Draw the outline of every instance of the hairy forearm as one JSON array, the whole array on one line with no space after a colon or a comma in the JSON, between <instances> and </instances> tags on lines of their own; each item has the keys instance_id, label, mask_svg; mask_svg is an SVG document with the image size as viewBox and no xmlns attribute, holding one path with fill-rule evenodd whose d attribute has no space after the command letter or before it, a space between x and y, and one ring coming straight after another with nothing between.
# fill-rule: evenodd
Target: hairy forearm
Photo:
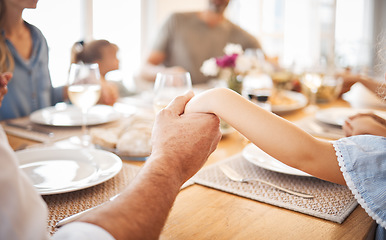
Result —
<instances>
[{"instance_id":1,"label":"hairy forearm","mask_svg":"<svg viewBox=\"0 0 386 240\"><path fill-rule=\"evenodd\" d=\"M171 171L164 171L162 167L169 167L166 165L155 164L151 158L147 167L144 167L128 188L123 191L118 198L85 216L79 221L85 221L100 226L109 232L117 239L158 239L159 235L166 220L170 209L179 191L182 182L177 175L167 175L166 173Z\"/></svg>"},{"instance_id":2,"label":"hairy forearm","mask_svg":"<svg viewBox=\"0 0 386 240\"><path fill-rule=\"evenodd\" d=\"M210 112L217 115L236 129L256 145L275 158L293 167L297 168L324 179L336 182L343 183L341 176L335 177L339 173L339 167L337 163L334 149L330 143L316 139L293 124L284 119L264 110L251 102L230 90L221 88L211 90L199 95L191 100L186 107L186 111L199 112ZM327 165L333 163L335 168L332 174L327 172L332 168ZM321 172L321 168L326 170ZM322 161L323 157L326 161Z\"/></svg>"}]
</instances>

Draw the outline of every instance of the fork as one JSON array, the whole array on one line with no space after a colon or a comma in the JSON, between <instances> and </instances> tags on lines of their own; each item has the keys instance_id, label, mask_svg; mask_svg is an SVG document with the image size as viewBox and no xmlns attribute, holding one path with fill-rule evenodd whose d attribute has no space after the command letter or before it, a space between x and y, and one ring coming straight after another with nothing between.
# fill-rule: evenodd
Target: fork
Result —
<instances>
[{"instance_id":1,"label":"fork","mask_svg":"<svg viewBox=\"0 0 386 240\"><path fill-rule=\"evenodd\" d=\"M57 222L56 226L54 227L58 228L61 227L66 224L74 221L78 219L86 213L92 210L105 204L110 201L112 201L121 194L117 194L109 199L108 201L96 206L90 208L83 211L77 213L61 220Z\"/></svg>"},{"instance_id":2,"label":"fork","mask_svg":"<svg viewBox=\"0 0 386 240\"><path fill-rule=\"evenodd\" d=\"M5 124L9 126L21 129L32 132L35 132L43 134L48 135L49 138L54 137L54 133L46 130L41 129L38 127L33 126L31 123L25 125L23 124L19 124L8 121L6 121Z\"/></svg>"},{"instance_id":3,"label":"fork","mask_svg":"<svg viewBox=\"0 0 386 240\"><path fill-rule=\"evenodd\" d=\"M219 167L221 170L230 180L238 182L246 183L254 181L256 182L260 182L280 190L287 193L305 198L311 199L315 197L314 196L307 194L297 192L281 187L266 181L260 179L252 178L244 178L238 173L227 165L220 165Z\"/></svg>"}]
</instances>

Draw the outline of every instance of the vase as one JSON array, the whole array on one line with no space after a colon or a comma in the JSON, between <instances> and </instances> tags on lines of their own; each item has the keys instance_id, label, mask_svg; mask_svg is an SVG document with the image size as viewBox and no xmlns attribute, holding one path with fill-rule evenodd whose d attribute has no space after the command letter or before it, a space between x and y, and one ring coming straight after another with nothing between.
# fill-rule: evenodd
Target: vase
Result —
<instances>
[{"instance_id":1,"label":"vase","mask_svg":"<svg viewBox=\"0 0 386 240\"><path fill-rule=\"evenodd\" d=\"M243 77L234 73L232 73L228 79L227 81L227 85L229 89L231 89L240 94L242 93L242 83Z\"/></svg>"}]
</instances>

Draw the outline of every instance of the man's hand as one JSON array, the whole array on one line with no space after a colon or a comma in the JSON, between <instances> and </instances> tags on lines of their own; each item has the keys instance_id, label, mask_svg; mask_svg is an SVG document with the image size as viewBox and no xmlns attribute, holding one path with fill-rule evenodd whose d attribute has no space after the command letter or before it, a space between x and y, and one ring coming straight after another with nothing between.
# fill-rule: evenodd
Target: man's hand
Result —
<instances>
[{"instance_id":1,"label":"man's hand","mask_svg":"<svg viewBox=\"0 0 386 240\"><path fill-rule=\"evenodd\" d=\"M199 113L194 113L184 114L185 105L193 96L193 92L187 94L176 98L164 109L158 114L153 128L152 138L153 148L152 155L159 156L164 156L159 159L164 159L168 162L164 163L166 167L174 171L174 174L180 174L182 180L187 180L197 172L202 166L209 156L215 149L218 143L221 138L221 134L219 128L219 118L213 114Z\"/></svg>"},{"instance_id":2,"label":"man's hand","mask_svg":"<svg viewBox=\"0 0 386 240\"><path fill-rule=\"evenodd\" d=\"M6 73L0 73L0 108L2 103L2 102L5 95L7 94L8 90L7 85L11 78L12 78L13 74L9 72L4 72Z\"/></svg>"}]
</instances>

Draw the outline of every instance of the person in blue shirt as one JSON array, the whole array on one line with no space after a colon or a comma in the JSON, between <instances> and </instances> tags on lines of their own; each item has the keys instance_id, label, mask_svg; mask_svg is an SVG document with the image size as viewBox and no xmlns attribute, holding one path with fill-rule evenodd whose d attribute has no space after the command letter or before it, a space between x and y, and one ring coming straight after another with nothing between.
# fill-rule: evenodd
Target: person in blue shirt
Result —
<instances>
[{"instance_id":1,"label":"person in blue shirt","mask_svg":"<svg viewBox=\"0 0 386 240\"><path fill-rule=\"evenodd\" d=\"M22 15L24 9L28 8L35 9L38 1L33 1L21 0L17 1L13 0L0 0L0 73L9 72L13 72L13 79L8 85L8 93L3 100L3 106L0 110L0 120L4 120L26 116L39 109L54 105L59 102L64 101L67 97L67 91L66 87L53 88L48 67L48 46L45 38L39 29L23 20ZM102 99L101 103L105 102Z\"/></svg>"}]
</instances>

